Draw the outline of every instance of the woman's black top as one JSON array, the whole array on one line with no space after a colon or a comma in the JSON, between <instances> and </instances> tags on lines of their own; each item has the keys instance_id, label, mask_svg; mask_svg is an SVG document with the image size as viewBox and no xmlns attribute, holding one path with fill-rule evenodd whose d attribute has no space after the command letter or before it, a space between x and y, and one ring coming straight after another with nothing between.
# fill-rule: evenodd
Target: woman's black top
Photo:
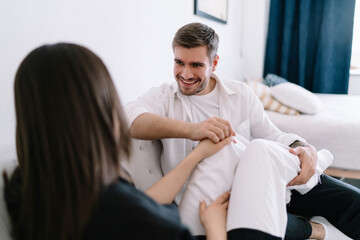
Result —
<instances>
[{"instance_id":1,"label":"woman's black top","mask_svg":"<svg viewBox=\"0 0 360 240\"><path fill-rule=\"evenodd\" d=\"M119 179L119 181L107 187L100 195L98 207L95 210L91 219L84 232L83 239L156 239L158 240L165 239L169 240L174 239L192 239L190 232L180 221L179 215L176 206L172 205L161 205L156 202L143 193L139 191L123 179Z\"/></svg>"}]
</instances>

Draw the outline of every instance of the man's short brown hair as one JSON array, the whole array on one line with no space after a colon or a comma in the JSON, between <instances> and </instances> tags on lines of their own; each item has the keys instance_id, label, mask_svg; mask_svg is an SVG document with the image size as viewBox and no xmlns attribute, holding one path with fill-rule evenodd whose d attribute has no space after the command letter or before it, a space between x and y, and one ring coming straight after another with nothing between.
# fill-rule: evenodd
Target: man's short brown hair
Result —
<instances>
[{"instance_id":1,"label":"man's short brown hair","mask_svg":"<svg viewBox=\"0 0 360 240\"><path fill-rule=\"evenodd\" d=\"M173 40L172 46L174 51L176 46L179 46L187 48L192 48L202 46L207 46L207 54L209 58L210 64L214 58L217 54L219 38L215 31L207 25L199 23L190 23L180 28L176 33Z\"/></svg>"}]
</instances>

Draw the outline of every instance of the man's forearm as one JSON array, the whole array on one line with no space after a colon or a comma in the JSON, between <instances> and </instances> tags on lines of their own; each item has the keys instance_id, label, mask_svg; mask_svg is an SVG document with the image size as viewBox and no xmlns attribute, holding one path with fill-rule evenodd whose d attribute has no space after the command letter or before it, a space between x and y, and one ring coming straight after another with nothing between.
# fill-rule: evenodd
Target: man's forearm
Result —
<instances>
[{"instance_id":1,"label":"man's forearm","mask_svg":"<svg viewBox=\"0 0 360 240\"><path fill-rule=\"evenodd\" d=\"M184 122L179 120L169 118L161 116L151 113L144 113L137 117L132 124L130 128L130 135L135 138L146 140L152 140L166 138L189 138L189 132L191 127L191 123Z\"/></svg>"}]
</instances>

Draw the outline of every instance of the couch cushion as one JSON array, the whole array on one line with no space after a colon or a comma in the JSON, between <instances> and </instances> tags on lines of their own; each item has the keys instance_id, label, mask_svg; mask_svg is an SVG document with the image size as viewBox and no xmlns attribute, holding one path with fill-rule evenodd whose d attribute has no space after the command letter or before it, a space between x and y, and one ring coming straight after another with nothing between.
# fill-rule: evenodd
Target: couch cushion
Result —
<instances>
[{"instance_id":1,"label":"couch cushion","mask_svg":"<svg viewBox=\"0 0 360 240\"><path fill-rule=\"evenodd\" d=\"M154 141L144 140L132 139L132 154L129 160L125 159L121 162L126 171L127 170L131 177L136 187L144 191L160 179L161 179L163 175L160 162L160 158L162 149L161 141L152 140Z\"/></svg>"},{"instance_id":2,"label":"couch cushion","mask_svg":"<svg viewBox=\"0 0 360 240\"><path fill-rule=\"evenodd\" d=\"M10 218L7 211L5 202L4 197L4 183L2 175L3 171L5 171L10 175L14 169L17 164L17 160L15 151L15 147L7 147L3 148L0 148L0 169L1 173L0 182L0 239L3 240L9 240L11 239L10 234Z\"/></svg>"}]
</instances>

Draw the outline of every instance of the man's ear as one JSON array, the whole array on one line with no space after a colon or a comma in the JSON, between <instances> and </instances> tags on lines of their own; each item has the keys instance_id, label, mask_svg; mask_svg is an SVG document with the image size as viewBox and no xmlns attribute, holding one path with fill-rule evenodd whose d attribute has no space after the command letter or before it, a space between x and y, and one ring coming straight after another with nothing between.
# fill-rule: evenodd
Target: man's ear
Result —
<instances>
[{"instance_id":1,"label":"man's ear","mask_svg":"<svg viewBox=\"0 0 360 240\"><path fill-rule=\"evenodd\" d=\"M215 71L219 60L219 56L217 55L216 55L213 60L212 65L212 72L214 72Z\"/></svg>"}]
</instances>

